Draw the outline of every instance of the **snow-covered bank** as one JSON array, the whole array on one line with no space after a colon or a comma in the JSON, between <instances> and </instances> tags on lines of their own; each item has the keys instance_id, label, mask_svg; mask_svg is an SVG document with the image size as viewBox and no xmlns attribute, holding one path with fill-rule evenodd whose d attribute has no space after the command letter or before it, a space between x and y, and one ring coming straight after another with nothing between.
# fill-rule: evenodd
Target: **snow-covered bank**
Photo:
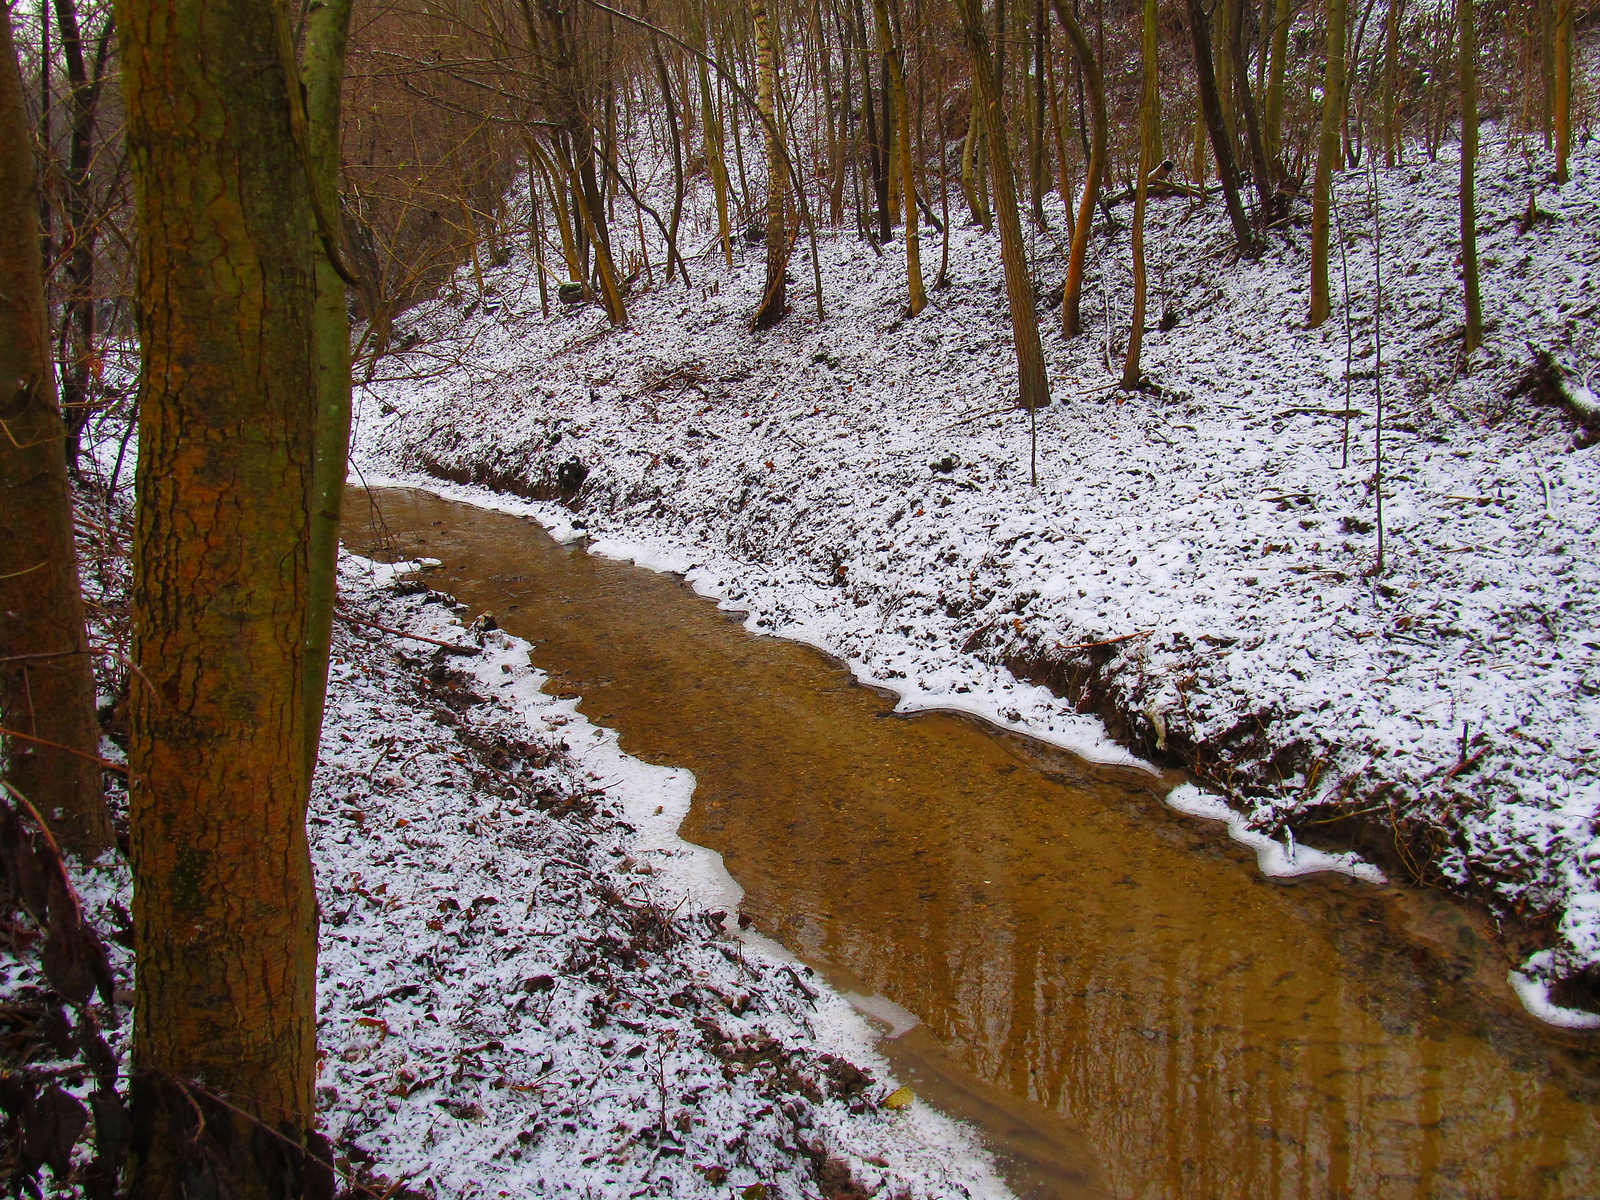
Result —
<instances>
[{"instance_id":1,"label":"snow-covered bank","mask_svg":"<svg viewBox=\"0 0 1600 1200\"><path fill-rule=\"evenodd\" d=\"M1068 344L1049 326L1044 343L1057 404L1038 415L1038 486L1031 484L1028 417L1009 408L1015 376L995 240L973 229L952 230L950 287L915 321L900 318L903 265L841 235L821 245L827 317L819 322L803 285L784 324L759 337L744 328L761 282L759 249L728 270L709 258L695 264L696 282L634 297L628 327L611 331L593 309L541 316L521 257L491 275L489 303L457 293L410 314L412 330L473 347L453 373L371 387L361 407L358 456L368 470L470 483L537 500L545 521L686 569L695 586L751 613L751 627L813 641L915 706L958 707L1094 756L1131 753L1188 766L1227 798L1251 828L1279 839L1360 849L1387 867L1481 897L1506 923L1510 953L1547 982L1600 973L1600 772L1600 553L1594 452L1567 407L1514 393L1541 348L1577 372L1568 399L1600 360L1594 297L1600 285L1600 157L1585 149L1558 190L1541 155L1495 147L1480 163L1480 240L1489 344L1460 359L1454 161L1342 177L1339 215L1352 318L1305 330L1308 230L1291 226L1258 263L1235 263L1219 207L1163 200L1151 219L1153 311L1178 323L1146 332L1145 368L1159 394L1110 390L1127 309L1127 232L1097 225L1085 298L1091 333ZM1382 378L1384 572L1375 567L1375 384ZM1036 279L1060 278L1059 247L1036 235ZM1372 320L1381 250L1382 329ZM1531 192L1543 217L1522 230Z\"/></svg>"},{"instance_id":2,"label":"snow-covered bank","mask_svg":"<svg viewBox=\"0 0 1600 1200\"><path fill-rule=\"evenodd\" d=\"M808 970L724 930L739 893L714 855L675 838L694 783L688 773L649 766L618 751L615 733L591 726L572 702L542 695L543 674L528 666L527 644L496 630L469 637L440 595L408 582L389 588L390 569L350 559L342 591L364 618L446 642L483 645L471 658L352 625L340 631L311 837L322 911L319 1042L327 1055L317 1091L329 1135L347 1156L430 1197L517 1194L766 1196L1007 1195L970 1133L922 1105L884 1107L894 1087L860 1017Z\"/></svg>"}]
</instances>

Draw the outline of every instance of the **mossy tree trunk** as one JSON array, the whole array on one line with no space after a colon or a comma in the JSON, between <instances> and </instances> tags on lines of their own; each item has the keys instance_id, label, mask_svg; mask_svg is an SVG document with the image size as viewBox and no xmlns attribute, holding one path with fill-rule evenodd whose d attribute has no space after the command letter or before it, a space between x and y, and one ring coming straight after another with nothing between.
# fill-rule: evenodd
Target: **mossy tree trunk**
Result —
<instances>
[{"instance_id":1,"label":"mossy tree trunk","mask_svg":"<svg viewBox=\"0 0 1600 1200\"><path fill-rule=\"evenodd\" d=\"M269 0L118 0L128 138L139 213L139 322L143 350L134 552L131 795L137 988L132 1053L134 1127L130 1195L164 1200L202 1188L246 1200L303 1195L320 1184L302 1151L313 1125L315 910L305 826L307 786L304 684L310 493L318 395L316 228L306 145L295 143L297 79L286 14ZM233 1109L202 1101L223 1095ZM205 1112L203 1141L193 1116Z\"/></svg>"},{"instance_id":2,"label":"mossy tree trunk","mask_svg":"<svg viewBox=\"0 0 1600 1200\"><path fill-rule=\"evenodd\" d=\"M4 738L4 776L44 814L56 837L68 848L90 859L113 844L113 834L103 798L94 682L86 637L73 534L72 500L67 473L65 431L52 362L41 263L35 162L9 15L0 19L0 725L17 732Z\"/></svg>"}]
</instances>

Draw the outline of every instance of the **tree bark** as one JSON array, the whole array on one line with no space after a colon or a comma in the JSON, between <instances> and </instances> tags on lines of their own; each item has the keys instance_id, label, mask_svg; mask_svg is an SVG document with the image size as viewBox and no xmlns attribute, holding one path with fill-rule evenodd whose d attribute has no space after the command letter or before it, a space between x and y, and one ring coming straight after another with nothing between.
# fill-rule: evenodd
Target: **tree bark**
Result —
<instances>
[{"instance_id":1,"label":"tree bark","mask_svg":"<svg viewBox=\"0 0 1600 1200\"><path fill-rule=\"evenodd\" d=\"M94 680L85 629L73 533L72 498L68 482L64 426L55 384L41 265L36 172L9 14L0 20L0 725L56 746L8 735L3 742L5 775L40 811L63 846L89 859L113 845L112 829L103 799Z\"/></svg>"},{"instance_id":2,"label":"tree bark","mask_svg":"<svg viewBox=\"0 0 1600 1200\"><path fill-rule=\"evenodd\" d=\"M1233 150L1233 140L1224 119L1211 54L1212 40L1203 0L1187 0L1201 108L1210 137L1218 174L1231 224L1241 253L1251 256L1256 250L1256 241L1239 195L1239 173Z\"/></svg>"},{"instance_id":3,"label":"tree bark","mask_svg":"<svg viewBox=\"0 0 1600 1200\"><path fill-rule=\"evenodd\" d=\"M1293 10L1290 0L1277 0L1271 34L1268 79L1264 103L1264 141L1268 157L1278 171L1283 171L1282 144L1282 115L1289 29L1292 22Z\"/></svg>"},{"instance_id":4,"label":"tree bark","mask_svg":"<svg viewBox=\"0 0 1600 1200\"><path fill-rule=\"evenodd\" d=\"M893 31L890 23L887 0L874 0L879 50L888 68L895 107L900 171L905 213L905 237L908 284L908 305L911 317L917 316L926 307L927 299L921 272L915 185L910 143L909 105L902 66L893 39Z\"/></svg>"},{"instance_id":5,"label":"tree bark","mask_svg":"<svg viewBox=\"0 0 1600 1200\"><path fill-rule=\"evenodd\" d=\"M1319 327L1331 313L1329 286L1329 256L1332 186L1332 173L1341 156L1340 135L1344 108L1346 0L1329 0L1326 61L1321 132L1315 177L1312 220L1311 292L1309 326Z\"/></svg>"},{"instance_id":6,"label":"tree bark","mask_svg":"<svg viewBox=\"0 0 1600 1200\"><path fill-rule=\"evenodd\" d=\"M756 30L758 82L757 104L762 119L768 170L768 192L766 238L766 277L762 301L753 320L754 329L767 329L779 322L787 311L786 278L789 253L787 161L777 120L776 100L777 84L776 48L773 41L764 0L748 0Z\"/></svg>"},{"instance_id":7,"label":"tree bark","mask_svg":"<svg viewBox=\"0 0 1600 1200\"><path fill-rule=\"evenodd\" d=\"M1030 131L1030 200L1036 226L1040 229L1047 227L1042 201L1045 191L1045 136L1044 129L1046 108L1045 87L1045 63L1047 35L1045 0L1034 0L1032 27L1033 57L1033 80Z\"/></svg>"},{"instance_id":8,"label":"tree bark","mask_svg":"<svg viewBox=\"0 0 1600 1200\"><path fill-rule=\"evenodd\" d=\"M1576 0L1554 0L1556 5L1553 120L1556 146L1556 182L1562 184L1568 183L1571 140L1571 103L1572 91Z\"/></svg>"},{"instance_id":9,"label":"tree bark","mask_svg":"<svg viewBox=\"0 0 1600 1200\"><path fill-rule=\"evenodd\" d=\"M1479 138L1476 77L1477 50L1474 0L1458 0L1460 50L1458 61L1462 130L1460 190L1460 223L1466 316L1463 351L1469 354L1482 344L1482 319L1475 223L1475 166Z\"/></svg>"},{"instance_id":10,"label":"tree bark","mask_svg":"<svg viewBox=\"0 0 1600 1200\"><path fill-rule=\"evenodd\" d=\"M1001 251L1014 336L1019 376L1019 406L1030 410L1049 405L1049 390L1039 336L1032 284L1028 271L1014 176L1000 111L1000 96L979 0L957 0L964 36L971 58L974 90L984 115L984 123L991 148L991 168L994 184L994 207L1001 234Z\"/></svg>"},{"instance_id":11,"label":"tree bark","mask_svg":"<svg viewBox=\"0 0 1600 1200\"><path fill-rule=\"evenodd\" d=\"M1244 119L1247 148L1251 157L1252 171L1258 199L1258 225L1264 227L1279 216L1275 209L1275 192L1277 180L1269 162L1257 117L1243 42L1244 12L1243 0L1229 0L1233 10L1232 34L1228 52L1233 62L1240 112Z\"/></svg>"},{"instance_id":12,"label":"tree bark","mask_svg":"<svg viewBox=\"0 0 1600 1200\"><path fill-rule=\"evenodd\" d=\"M1081 335L1081 292L1091 226L1105 168L1107 133L1107 119L1103 82L1099 65L1081 25L1065 0L1054 0L1054 9L1076 56L1087 88L1092 128L1084 188L1073 230L1067 275L1063 290L1063 334L1068 339Z\"/></svg>"},{"instance_id":13,"label":"tree bark","mask_svg":"<svg viewBox=\"0 0 1600 1200\"><path fill-rule=\"evenodd\" d=\"M133 584L133 663L130 809L134 876L134 946L139 972L132 1047L133 1130L130 1196L154 1200L206 1191L251 1200L303 1195L324 1186L300 1152L313 1126L315 905L305 827L307 785L304 689L310 492L319 379L316 345L316 223L304 145L296 145L292 96L299 87L286 15L263 0L118 0L127 129L139 214L139 316L143 351ZM208 1107L202 1153L183 1080L195 1080L248 1115Z\"/></svg>"},{"instance_id":14,"label":"tree bark","mask_svg":"<svg viewBox=\"0 0 1600 1200\"><path fill-rule=\"evenodd\" d=\"M316 305L314 333L318 381L310 520L305 688L307 781L314 775L319 747L328 671L332 624L337 596L337 560L351 426L350 332L345 283L325 252L315 263ZM342 93L347 35L353 0L323 0L309 10L302 72L309 154L313 173L312 183L324 212L338 228Z\"/></svg>"},{"instance_id":15,"label":"tree bark","mask_svg":"<svg viewBox=\"0 0 1600 1200\"><path fill-rule=\"evenodd\" d=\"M99 372L96 362L95 262L99 223L91 217L90 168L99 97L112 36L112 21L108 16L100 33L92 69L84 53L84 42L74 0L53 0L70 89L68 162L64 177L64 219L62 227L67 287L60 333L61 404L66 430L66 454L69 467L76 467L82 430L87 423Z\"/></svg>"},{"instance_id":16,"label":"tree bark","mask_svg":"<svg viewBox=\"0 0 1600 1200\"><path fill-rule=\"evenodd\" d=\"M1136 191L1132 236L1134 294L1129 337L1121 385L1124 390L1138 388L1143 378L1140 361L1147 297L1147 275L1144 248L1144 230L1148 191L1148 179L1158 162L1157 136L1159 95L1156 32L1156 0L1144 0L1141 52L1142 69L1141 132L1141 155Z\"/></svg>"},{"instance_id":17,"label":"tree bark","mask_svg":"<svg viewBox=\"0 0 1600 1200\"><path fill-rule=\"evenodd\" d=\"M1401 125L1396 96L1396 77L1398 69L1398 44L1400 25L1404 9L1404 0L1390 0L1386 15L1385 54L1383 76L1383 110L1381 114L1385 138L1385 166L1392 169L1396 165L1399 136Z\"/></svg>"}]
</instances>

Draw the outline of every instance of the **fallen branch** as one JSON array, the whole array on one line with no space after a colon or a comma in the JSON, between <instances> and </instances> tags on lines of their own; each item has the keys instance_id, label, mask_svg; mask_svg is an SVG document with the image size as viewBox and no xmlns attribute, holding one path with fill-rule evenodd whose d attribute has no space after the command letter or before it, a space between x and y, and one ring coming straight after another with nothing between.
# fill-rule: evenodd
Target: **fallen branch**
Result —
<instances>
[{"instance_id":1,"label":"fallen branch","mask_svg":"<svg viewBox=\"0 0 1600 1200\"><path fill-rule=\"evenodd\" d=\"M1057 644L1057 649L1068 652L1082 650L1120 643L1126 641L1150 636L1155 631L1138 631L1130 634L1090 643L1085 643L1069 646Z\"/></svg>"},{"instance_id":2,"label":"fallen branch","mask_svg":"<svg viewBox=\"0 0 1600 1200\"><path fill-rule=\"evenodd\" d=\"M431 638L401 630L343 612L337 612L340 618L350 623L370 628L396 636L418 641L443 648L453 653L461 655L476 655L481 652L479 647L463 645Z\"/></svg>"}]
</instances>

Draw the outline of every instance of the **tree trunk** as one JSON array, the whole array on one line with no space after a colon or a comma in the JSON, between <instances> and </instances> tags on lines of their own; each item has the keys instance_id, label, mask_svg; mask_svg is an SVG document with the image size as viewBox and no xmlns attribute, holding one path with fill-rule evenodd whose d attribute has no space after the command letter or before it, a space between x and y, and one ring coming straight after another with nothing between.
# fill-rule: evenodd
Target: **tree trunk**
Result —
<instances>
[{"instance_id":1,"label":"tree trunk","mask_svg":"<svg viewBox=\"0 0 1600 1200\"><path fill-rule=\"evenodd\" d=\"M1331 313L1329 289L1329 256L1332 173L1341 156L1340 135L1344 108L1346 0L1328 0L1328 26L1322 121L1313 198L1310 327L1319 327Z\"/></svg>"},{"instance_id":2,"label":"tree trunk","mask_svg":"<svg viewBox=\"0 0 1600 1200\"><path fill-rule=\"evenodd\" d=\"M1047 226L1042 201L1045 191L1045 138L1044 129L1046 108L1045 85L1045 62L1047 39L1045 0L1035 0L1032 25L1033 43L1033 81L1030 132L1030 199L1036 226L1042 230Z\"/></svg>"},{"instance_id":3,"label":"tree trunk","mask_svg":"<svg viewBox=\"0 0 1600 1200\"><path fill-rule=\"evenodd\" d=\"M66 253L66 294L60 334L61 404L66 430L66 454L69 467L77 466L81 434L89 418L98 371L96 361L95 264L98 223L90 215L90 171L98 101L112 35L110 18L105 19L92 72L86 58L77 10L73 0L53 0L70 89L68 162L64 176L65 188L62 239Z\"/></svg>"},{"instance_id":4,"label":"tree trunk","mask_svg":"<svg viewBox=\"0 0 1600 1200\"><path fill-rule=\"evenodd\" d=\"M1141 44L1142 82L1141 120L1141 156L1136 188L1135 209L1131 239L1132 245L1134 292L1129 338L1120 387L1126 390L1137 388L1143 379L1140 362L1147 297L1147 275L1144 248L1144 232L1149 176L1157 165L1159 149L1157 143L1159 94L1156 31L1156 0L1145 0Z\"/></svg>"},{"instance_id":5,"label":"tree trunk","mask_svg":"<svg viewBox=\"0 0 1600 1200\"><path fill-rule=\"evenodd\" d=\"M1107 133L1107 118L1102 75L1096 58L1081 25L1065 0L1054 0L1054 9L1072 47L1087 87L1092 129L1084 189L1073 230L1067 277L1063 289L1063 332L1066 339L1076 337L1082 332L1081 311L1081 291L1091 226L1105 168Z\"/></svg>"},{"instance_id":6,"label":"tree trunk","mask_svg":"<svg viewBox=\"0 0 1600 1200\"><path fill-rule=\"evenodd\" d=\"M960 179L963 192L971 217L971 222L979 225L987 231L992 225L992 216L981 192L978 177L980 169L979 162L979 149L982 138L983 119L976 92L969 95L969 120L967 133L963 141Z\"/></svg>"},{"instance_id":7,"label":"tree trunk","mask_svg":"<svg viewBox=\"0 0 1600 1200\"><path fill-rule=\"evenodd\" d=\"M1555 79L1555 9L1557 0L1535 0L1538 44L1538 64L1540 80L1539 95L1540 128L1545 149L1550 150L1553 144L1553 122Z\"/></svg>"},{"instance_id":8,"label":"tree trunk","mask_svg":"<svg viewBox=\"0 0 1600 1200\"><path fill-rule=\"evenodd\" d=\"M1000 227L1002 258L1018 363L1019 381L1019 406L1030 410L1049 405L1049 391L1038 330L1032 283L1028 271L1013 171L1000 112L1000 100L987 32L982 17L980 0L957 0L965 40L971 57L974 90L982 110L990 144L996 218Z\"/></svg>"},{"instance_id":9,"label":"tree trunk","mask_svg":"<svg viewBox=\"0 0 1600 1200\"><path fill-rule=\"evenodd\" d=\"M1264 141L1268 158L1279 172L1283 170L1282 139L1282 113L1289 30L1294 11L1290 0L1277 0L1271 34L1271 46L1267 85L1264 104Z\"/></svg>"},{"instance_id":10,"label":"tree trunk","mask_svg":"<svg viewBox=\"0 0 1600 1200\"><path fill-rule=\"evenodd\" d=\"M682 217L686 182L683 162L682 135L680 131L680 121L670 76L658 44L652 39L652 54L654 58L673 150L674 182L673 204L667 236L667 274L669 282L675 260L687 287L689 276L678 247L678 234Z\"/></svg>"},{"instance_id":11,"label":"tree trunk","mask_svg":"<svg viewBox=\"0 0 1600 1200\"><path fill-rule=\"evenodd\" d=\"M5 777L37 807L62 845L91 860L114 843L103 796L94 682L85 630L73 534L72 499L68 482L63 421L55 385L41 267L35 166L10 18L0 19L0 615L0 724L12 731L3 741Z\"/></svg>"},{"instance_id":12,"label":"tree trunk","mask_svg":"<svg viewBox=\"0 0 1600 1200\"><path fill-rule=\"evenodd\" d=\"M1213 40L1210 46L1223 125L1237 156L1237 125L1234 88L1234 68L1230 49L1233 38L1235 10L1232 0L1220 0L1211 7L1216 20L1211 29Z\"/></svg>"},{"instance_id":13,"label":"tree trunk","mask_svg":"<svg viewBox=\"0 0 1600 1200\"><path fill-rule=\"evenodd\" d=\"M350 333L345 282L326 253L316 258L315 352L318 378L309 543L305 688L307 780L315 774L327 683L332 624L337 595L337 563L342 506L347 473L351 418ZM338 228L342 93L347 35L353 0L325 0L309 10L302 67L309 155L319 205Z\"/></svg>"},{"instance_id":14,"label":"tree trunk","mask_svg":"<svg viewBox=\"0 0 1600 1200\"><path fill-rule=\"evenodd\" d=\"M1477 50L1474 0L1458 0L1460 51L1458 58L1462 133L1460 176L1460 222L1466 317L1463 352L1469 354L1482 344L1482 320L1475 224L1475 166L1479 138L1476 77Z\"/></svg>"},{"instance_id":15,"label":"tree trunk","mask_svg":"<svg viewBox=\"0 0 1600 1200\"><path fill-rule=\"evenodd\" d=\"M1203 0L1187 0L1201 109L1209 132L1218 174L1231 224L1241 253L1248 255L1255 253L1256 242L1239 195L1239 173L1233 150L1233 140L1225 122L1211 56L1212 41Z\"/></svg>"},{"instance_id":16,"label":"tree trunk","mask_svg":"<svg viewBox=\"0 0 1600 1200\"><path fill-rule=\"evenodd\" d=\"M768 169L768 193L766 235L766 276L762 301L753 320L754 329L767 329L779 322L787 311L786 280L789 246L786 157L777 120L776 100L777 86L776 48L770 30L765 0L748 0L756 30L758 83L757 103L762 121Z\"/></svg>"},{"instance_id":17,"label":"tree trunk","mask_svg":"<svg viewBox=\"0 0 1600 1200\"><path fill-rule=\"evenodd\" d=\"M874 0L879 48L888 69L896 113L895 124L898 138L899 164L905 211L905 236L908 285L908 306L912 317L916 316L925 308L927 301L921 270L915 186L910 144L909 105L902 66L893 39L887 0Z\"/></svg>"},{"instance_id":18,"label":"tree trunk","mask_svg":"<svg viewBox=\"0 0 1600 1200\"><path fill-rule=\"evenodd\" d=\"M259 0L118 0L127 131L139 210L138 269L143 353L133 583L133 664L130 810L134 881L134 946L139 972L132 1047L133 1130L130 1196L152 1200L203 1193L278 1200L330 1186L296 1149L312 1131L315 1066L315 905L305 827L307 786L304 689L310 491L318 381L314 203L290 98L299 87L286 15ZM195 1080L248 1115L205 1106L204 1141L183 1080Z\"/></svg>"},{"instance_id":19,"label":"tree trunk","mask_svg":"<svg viewBox=\"0 0 1600 1200\"><path fill-rule=\"evenodd\" d=\"M1258 225L1263 228L1278 217L1275 201L1276 178L1268 160L1257 116L1250 84L1248 66L1243 44L1244 0L1228 0L1233 8L1232 35L1228 53L1233 61L1240 112L1244 119L1246 138L1258 200Z\"/></svg>"},{"instance_id":20,"label":"tree trunk","mask_svg":"<svg viewBox=\"0 0 1600 1200\"><path fill-rule=\"evenodd\" d=\"M1553 121L1556 147L1556 182L1562 184L1568 183L1571 140L1571 99L1572 95L1576 0L1554 0L1556 6Z\"/></svg>"},{"instance_id":21,"label":"tree trunk","mask_svg":"<svg viewBox=\"0 0 1600 1200\"><path fill-rule=\"evenodd\" d=\"M1381 116L1385 137L1385 166L1392 169L1396 164L1401 123L1396 96L1396 78L1398 67L1398 44L1400 24L1404 9L1404 0L1390 0L1386 16L1385 57L1383 76L1383 108Z\"/></svg>"}]
</instances>

